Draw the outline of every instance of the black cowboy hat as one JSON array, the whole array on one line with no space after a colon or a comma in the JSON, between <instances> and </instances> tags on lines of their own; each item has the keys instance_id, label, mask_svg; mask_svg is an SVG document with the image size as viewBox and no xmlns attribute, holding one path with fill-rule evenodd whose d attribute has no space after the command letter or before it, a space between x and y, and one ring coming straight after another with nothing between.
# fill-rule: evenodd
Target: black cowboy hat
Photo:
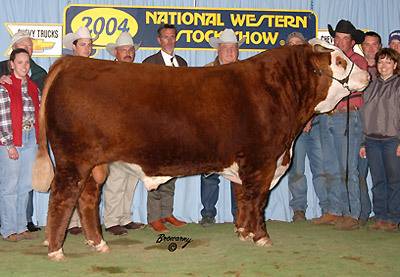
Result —
<instances>
[{"instance_id":1,"label":"black cowboy hat","mask_svg":"<svg viewBox=\"0 0 400 277\"><path fill-rule=\"evenodd\" d=\"M350 34L353 40L358 44L362 43L364 40L365 35L363 31L361 30L356 29L353 24L349 21L341 19L337 24L336 27L335 31L330 24L328 24L328 28L329 32L332 37L335 37L335 33L338 32L343 33Z\"/></svg>"}]
</instances>

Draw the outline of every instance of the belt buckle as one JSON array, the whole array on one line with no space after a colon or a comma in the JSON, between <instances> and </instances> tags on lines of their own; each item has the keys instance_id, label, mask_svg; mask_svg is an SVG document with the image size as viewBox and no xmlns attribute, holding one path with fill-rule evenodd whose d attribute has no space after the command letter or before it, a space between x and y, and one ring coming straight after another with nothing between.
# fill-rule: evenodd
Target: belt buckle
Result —
<instances>
[{"instance_id":1,"label":"belt buckle","mask_svg":"<svg viewBox=\"0 0 400 277\"><path fill-rule=\"evenodd\" d=\"M33 125L31 122L27 122L23 123L22 129L25 131L30 131L32 129Z\"/></svg>"}]
</instances>

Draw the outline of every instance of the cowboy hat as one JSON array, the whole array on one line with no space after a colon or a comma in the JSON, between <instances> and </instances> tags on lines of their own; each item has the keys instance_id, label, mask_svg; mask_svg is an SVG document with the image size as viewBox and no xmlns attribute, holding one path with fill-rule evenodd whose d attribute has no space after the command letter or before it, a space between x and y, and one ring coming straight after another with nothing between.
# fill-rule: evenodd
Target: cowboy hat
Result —
<instances>
[{"instance_id":1,"label":"cowboy hat","mask_svg":"<svg viewBox=\"0 0 400 277\"><path fill-rule=\"evenodd\" d=\"M116 47L123 46L133 46L135 50L135 52L139 49L140 45L140 43L136 44L134 43L131 35L127 32L122 32L119 36L116 41L116 43L108 43L106 46L106 50L111 54L109 55L115 56L115 55L114 51Z\"/></svg>"},{"instance_id":2,"label":"cowboy hat","mask_svg":"<svg viewBox=\"0 0 400 277\"><path fill-rule=\"evenodd\" d=\"M27 38L31 39L31 38L28 32L26 31L21 30L19 31L12 36L11 43L12 46L16 43L20 41L20 40L27 39Z\"/></svg>"},{"instance_id":3,"label":"cowboy hat","mask_svg":"<svg viewBox=\"0 0 400 277\"><path fill-rule=\"evenodd\" d=\"M63 39L63 44L66 49L73 50L72 45L73 47L73 42L79 39L90 39L93 41L95 41L98 37L98 35L94 37L92 37L88 28L86 27L79 27L77 31L74 33L68 33Z\"/></svg>"},{"instance_id":4,"label":"cowboy hat","mask_svg":"<svg viewBox=\"0 0 400 277\"><path fill-rule=\"evenodd\" d=\"M217 49L218 48L218 44L223 43L235 43L240 47L243 43L245 39L245 37L243 37L239 42L233 30L231 29L226 29L221 32L220 33L219 38L215 37L211 37L209 41L210 46Z\"/></svg>"},{"instance_id":5,"label":"cowboy hat","mask_svg":"<svg viewBox=\"0 0 400 277\"><path fill-rule=\"evenodd\" d=\"M349 21L341 19L337 24L336 27L335 31L330 24L328 24L328 28L329 32L332 37L335 37L336 32L344 33L346 34L350 34L353 40L358 44L362 43L364 40L365 35L363 31L355 28L353 24Z\"/></svg>"}]
</instances>

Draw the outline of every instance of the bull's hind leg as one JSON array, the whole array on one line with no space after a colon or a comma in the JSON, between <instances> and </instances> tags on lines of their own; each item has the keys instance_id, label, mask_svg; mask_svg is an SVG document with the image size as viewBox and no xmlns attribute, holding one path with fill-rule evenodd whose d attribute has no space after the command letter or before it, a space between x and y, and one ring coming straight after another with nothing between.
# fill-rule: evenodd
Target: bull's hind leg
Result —
<instances>
[{"instance_id":1,"label":"bull's hind leg","mask_svg":"<svg viewBox=\"0 0 400 277\"><path fill-rule=\"evenodd\" d=\"M67 168L61 168L61 166L56 169L55 177L51 185L50 200L49 198L48 216L46 230L48 245L48 255L51 260L59 261L63 259L64 257L62 249L69 220L72 214L73 209L75 206L80 193L80 188L82 184L79 183L80 178L75 169Z\"/></svg>"},{"instance_id":2,"label":"bull's hind leg","mask_svg":"<svg viewBox=\"0 0 400 277\"><path fill-rule=\"evenodd\" d=\"M234 231L236 232L240 232L244 227L244 217L242 216L243 208L243 202L241 201L242 193L242 185L237 183L231 182L231 189L233 190L233 194L236 202L236 219L234 223L235 224Z\"/></svg>"},{"instance_id":3,"label":"bull's hind leg","mask_svg":"<svg viewBox=\"0 0 400 277\"><path fill-rule=\"evenodd\" d=\"M102 253L109 252L109 248L105 242L102 238L99 215L99 208L101 185L94 181L93 177L89 177L79 198L78 203L79 203L78 208L84 233L87 241L87 244L93 247L97 251Z\"/></svg>"}]
</instances>

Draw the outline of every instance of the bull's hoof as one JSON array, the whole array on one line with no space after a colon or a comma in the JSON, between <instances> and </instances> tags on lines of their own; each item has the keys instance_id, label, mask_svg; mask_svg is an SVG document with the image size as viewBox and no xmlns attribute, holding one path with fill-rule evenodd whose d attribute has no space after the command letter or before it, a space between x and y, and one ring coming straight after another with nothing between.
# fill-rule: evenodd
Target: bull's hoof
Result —
<instances>
[{"instance_id":1,"label":"bull's hoof","mask_svg":"<svg viewBox=\"0 0 400 277\"><path fill-rule=\"evenodd\" d=\"M239 236L239 239L242 241L252 241L254 237L254 234L250 232L251 233L246 234L248 235L243 235L242 232Z\"/></svg>"},{"instance_id":2,"label":"bull's hoof","mask_svg":"<svg viewBox=\"0 0 400 277\"><path fill-rule=\"evenodd\" d=\"M105 245L101 245L101 242L99 245L95 246L96 251L100 253L109 253L110 251L110 249L106 243L106 242L102 240L102 241L104 244Z\"/></svg>"},{"instance_id":3,"label":"bull's hoof","mask_svg":"<svg viewBox=\"0 0 400 277\"><path fill-rule=\"evenodd\" d=\"M235 233L239 233L239 234L244 232L245 230L246 229L242 227L236 228L235 226L234 231Z\"/></svg>"},{"instance_id":4,"label":"bull's hoof","mask_svg":"<svg viewBox=\"0 0 400 277\"><path fill-rule=\"evenodd\" d=\"M97 245L94 245L94 241L90 240L87 240L86 243L88 245L92 247L93 247L94 250L100 253L106 253L110 252L110 249L107 244L104 240L100 240L102 241Z\"/></svg>"},{"instance_id":5,"label":"bull's hoof","mask_svg":"<svg viewBox=\"0 0 400 277\"><path fill-rule=\"evenodd\" d=\"M257 246L268 247L272 246L272 240L266 237L264 237L256 241L255 242L255 243Z\"/></svg>"},{"instance_id":6,"label":"bull's hoof","mask_svg":"<svg viewBox=\"0 0 400 277\"><path fill-rule=\"evenodd\" d=\"M47 247L48 245L49 247L49 243L47 239L43 241L42 244L42 245Z\"/></svg>"},{"instance_id":7,"label":"bull's hoof","mask_svg":"<svg viewBox=\"0 0 400 277\"><path fill-rule=\"evenodd\" d=\"M49 253L48 254L48 258L53 261L61 261L65 259L65 256L64 256L62 248L59 249L59 250Z\"/></svg>"},{"instance_id":8,"label":"bull's hoof","mask_svg":"<svg viewBox=\"0 0 400 277\"><path fill-rule=\"evenodd\" d=\"M240 227L239 228L238 227L236 231L238 234L239 240L244 241L248 241L253 240L254 236L254 233L250 232L246 232L245 229L246 228Z\"/></svg>"}]
</instances>

